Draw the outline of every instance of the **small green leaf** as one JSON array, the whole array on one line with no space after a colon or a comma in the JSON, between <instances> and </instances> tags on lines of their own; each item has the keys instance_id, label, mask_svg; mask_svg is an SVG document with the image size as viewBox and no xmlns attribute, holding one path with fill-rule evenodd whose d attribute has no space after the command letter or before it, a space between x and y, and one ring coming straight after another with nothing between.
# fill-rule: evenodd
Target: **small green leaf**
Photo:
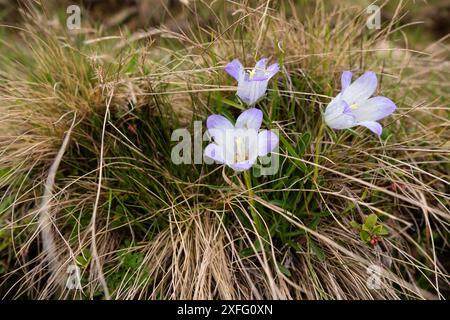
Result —
<instances>
[{"instance_id":1,"label":"small green leaf","mask_svg":"<svg viewBox=\"0 0 450 320\"><path fill-rule=\"evenodd\" d=\"M360 233L360 237L362 241L366 242L370 241L370 237L371 238L369 233L367 231L361 230Z\"/></svg>"},{"instance_id":2,"label":"small green leaf","mask_svg":"<svg viewBox=\"0 0 450 320\"><path fill-rule=\"evenodd\" d=\"M277 263L279 269L282 273L288 277L291 277L291 274L288 268L282 264L281 263Z\"/></svg>"},{"instance_id":3,"label":"small green leaf","mask_svg":"<svg viewBox=\"0 0 450 320\"><path fill-rule=\"evenodd\" d=\"M240 110L245 110L245 106L243 106L243 105L230 100L225 98L222 98L222 101L227 104Z\"/></svg>"},{"instance_id":4,"label":"small green leaf","mask_svg":"<svg viewBox=\"0 0 450 320\"><path fill-rule=\"evenodd\" d=\"M75 259L78 265L83 268L86 268L90 262L91 258L91 253L89 249L85 248L82 252L83 253L75 258Z\"/></svg>"},{"instance_id":5,"label":"small green leaf","mask_svg":"<svg viewBox=\"0 0 450 320\"><path fill-rule=\"evenodd\" d=\"M254 245L254 249L253 247L248 247L241 250L240 254L244 257L248 257L253 255L257 252L263 251L262 250L263 246L261 246L261 241L258 240L260 239L256 239L253 244Z\"/></svg>"},{"instance_id":6,"label":"small green leaf","mask_svg":"<svg viewBox=\"0 0 450 320\"><path fill-rule=\"evenodd\" d=\"M354 220L350 221L350 223L351 227L359 231L360 229L361 231L361 225Z\"/></svg>"},{"instance_id":7,"label":"small green leaf","mask_svg":"<svg viewBox=\"0 0 450 320\"><path fill-rule=\"evenodd\" d=\"M378 219L377 215L375 214L370 214L366 219L364 225L370 230L372 230L376 223Z\"/></svg>"},{"instance_id":8,"label":"small green leaf","mask_svg":"<svg viewBox=\"0 0 450 320\"><path fill-rule=\"evenodd\" d=\"M373 228L373 232L375 235L384 236L389 234L388 230L385 226L381 225L378 225Z\"/></svg>"}]
</instances>

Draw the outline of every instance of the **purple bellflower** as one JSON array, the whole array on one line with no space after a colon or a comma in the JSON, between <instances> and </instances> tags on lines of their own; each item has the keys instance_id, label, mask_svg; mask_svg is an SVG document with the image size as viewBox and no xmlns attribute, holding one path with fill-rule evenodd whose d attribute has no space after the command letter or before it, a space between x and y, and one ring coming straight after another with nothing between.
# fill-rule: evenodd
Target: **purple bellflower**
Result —
<instances>
[{"instance_id":1,"label":"purple bellflower","mask_svg":"<svg viewBox=\"0 0 450 320\"><path fill-rule=\"evenodd\" d=\"M324 118L327 125L333 129L345 129L360 125L367 128L379 136L381 135L382 127L378 120L386 117L396 110L396 105L388 98L380 96L371 97L376 90L378 84L376 74L370 71L366 72L351 84L352 74L350 71L344 71L341 78L341 91L328 105L325 111Z\"/></svg>"},{"instance_id":2,"label":"purple bellflower","mask_svg":"<svg viewBox=\"0 0 450 320\"><path fill-rule=\"evenodd\" d=\"M271 152L278 144L279 140L276 134L269 130L264 130L260 131L263 115L261 111L255 108L251 108L241 113L234 126L228 119L221 115L212 115L208 117L207 122L208 133L215 140L207 146L204 151L205 156L219 163L227 165L236 171L244 171L250 169L256 162L258 157L264 156Z\"/></svg>"},{"instance_id":3,"label":"purple bellflower","mask_svg":"<svg viewBox=\"0 0 450 320\"><path fill-rule=\"evenodd\" d=\"M254 68L248 73L238 59L235 59L225 66L225 71L238 81L237 95L246 103L250 105L255 103L265 94L269 80L279 71L279 66L277 63L273 64L266 68L268 58L263 58L257 62Z\"/></svg>"}]
</instances>

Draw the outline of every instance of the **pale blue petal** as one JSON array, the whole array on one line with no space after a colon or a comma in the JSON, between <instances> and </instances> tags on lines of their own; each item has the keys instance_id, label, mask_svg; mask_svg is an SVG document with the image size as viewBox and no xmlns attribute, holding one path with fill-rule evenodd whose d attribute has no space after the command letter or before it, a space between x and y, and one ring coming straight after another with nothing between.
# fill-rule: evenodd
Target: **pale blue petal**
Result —
<instances>
[{"instance_id":1,"label":"pale blue petal","mask_svg":"<svg viewBox=\"0 0 450 320\"><path fill-rule=\"evenodd\" d=\"M277 136L274 132L267 130L262 130L258 135L258 156L264 156L271 152L278 144L279 140Z\"/></svg>"},{"instance_id":2,"label":"pale blue petal","mask_svg":"<svg viewBox=\"0 0 450 320\"><path fill-rule=\"evenodd\" d=\"M363 121L356 124L359 125L363 126L367 128L379 136L381 135L382 131L382 127L379 122L373 121Z\"/></svg>"},{"instance_id":3,"label":"pale blue petal","mask_svg":"<svg viewBox=\"0 0 450 320\"><path fill-rule=\"evenodd\" d=\"M243 81L239 82L238 87L237 94L242 100L250 105L256 103L265 93L267 89L268 81L266 80L264 81Z\"/></svg>"},{"instance_id":4,"label":"pale blue petal","mask_svg":"<svg viewBox=\"0 0 450 320\"><path fill-rule=\"evenodd\" d=\"M250 82L257 81L267 81L271 78L266 74L256 73L255 74L254 76L250 78L249 77L245 80Z\"/></svg>"},{"instance_id":5,"label":"pale blue petal","mask_svg":"<svg viewBox=\"0 0 450 320\"><path fill-rule=\"evenodd\" d=\"M236 171L244 171L250 169L254 164L256 160L257 159L251 159L246 161L238 163L229 164L230 167Z\"/></svg>"},{"instance_id":6,"label":"pale blue petal","mask_svg":"<svg viewBox=\"0 0 450 320\"><path fill-rule=\"evenodd\" d=\"M219 115L212 115L207 118L207 126L209 135L213 138L216 143L221 145L224 144L224 140L226 135L233 130L234 130L234 127L228 119L223 116Z\"/></svg>"},{"instance_id":7,"label":"pale blue petal","mask_svg":"<svg viewBox=\"0 0 450 320\"><path fill-rule=\"evenodd\" d=\"M224 163L225 161L223 155L223 147L216 145L218 144L212 143L205 148L204 152L205 156L210 158L220 163Z\"/></svg>"},{"instance_id":8,"label":"pale blue petal","mask_svg":"<svg viewBox=\"0 0 450 320\"><path fill-rule=\"evenodd\" d=\"M245 70L243 66L238 59L234 59L234 60L227 64L224 69L225 69L226 72L238 81L241 80L245 73Z\"/></svg>"},{"instance_id":9,"label":"pale blue petal","mask_svg":"<svg viewBox=\"0 0 450 320\"><path fill-rule=\"evenodd\" d=\"M341 91L343 91L350 85L352 77L352 72L350 71L345 71L342 73L341 80Z\"/></svg>"},{"instance_id":10,"label":"pale blue petal","mask_svg":"<svg viewBox=\"0 0 450 320\"><path fill-rule=\"evenodd\" d=\"M261 81L268 80L274 76L279 70L280 69L278 63L275 63L266 68L267 59L264 58L259 61L258 62L255 66L255 72L254 76L248 81Z\"/></svg>"},{"instance_id":11,"label":"pale blue petal","mask_svg":"<svg viewBox=\"0 0 450 320\"><path fill-rule=\"evenodd\" d=\"M268 60L267 58L264 58L260 59L260 60L256 62L255 67L256 70L264 70L266 69L266 65Z\"/></svg>"},{"instance_id":12,"label":"pale blue petal","mask_svg":"<svg viewBox=\"0 0 450 320\"><path fill-rule=\"evenodd\" d=\"M262 81L270 79L266 72L266 66L268 59L266 58L262 58L256 63L254 68L255 70L253 77L249 78L249 81Z\"/></svg>"},{"instance_id":13,"label":"pale blue petal","mask_svg":"<svg viewBox=\"0 0 450 320\"><path fill-rule=\"evenodd\" d=\"M368 71L361 76L348 86L342 93L342 98L350 105L359 104L368 99L373 95L376 90L377 86L377 82L376 73Z\"/></svg>"},{"instance_id":14,"label":"pale blue petal","mask_svg":"<svg viewBox=\"0 0 450 320\"><path fill-rule=\"evenodd\" d=\"M333 99L327 107L325 111L324 118L325 121L328 126L333 129L344 129L349 128L355 125L355 116L351 112L351 110L346 102L342 100L340 95L339 95Z\"/></svg>"},{"instance_id":15,"label":"pale blue petal","mask_svg":"<svg viewBox=\"0 0 450 320\"><path fill-rule=\"evenodd\" d=\"M233 129L234 127L228 119L221 115L217 115L216 114L209 116L207 119L207 126L208 130L212 129L225 130L229 129Z\"/></svg>"},{"instance_id":16,"label":"pale blue petal","mask_svg":"<svg viewBox=\"0 0 450 320\"><path fill-rule=\"evenodd\" d=\"M333 129L346 129L351 127L355 125L355 120L354 116L348 115L347 115L343 113L342 114L331 119L325 119L326 122L329 127Z\"/></svg>"},{"instance_id":17,"label":"pale blue petal","mask_svg":"<svg viewBox=\"0 0 450 320\"><path fill-rule=\"evenodd\" d=\"M279 73L280 68L278 63L275 63L271 65L266 69L266 73L269 78L269 79L273 77L278 71Z\"/></svg>"},{"instance_id":18,"label":"pale blue petal","mask_svg":"<svg viewBox=\"0 0 450 320\"><path fill-rule=\"evenodd\" d=\"M381 96L377 96L369 99L364 102L359 106L352 111L355 116L357 122L366 121L377 121L393 113L396 109L396 105L389 99L385 97Z\"/></svg>"},{"instance_id":19,"label":"pale blue petal","mask_svg":"<svg viewBox=\"0 0 450 320\"><path fill-rule=\"evenodd\" d=\"M335 97L333 98L327 106L325 112L325 116L327 115L336 114L340 114L342 111L343 110L341 102L342 100L342 94L340 93Z\"/></svg>"},{"instance_id":20,"label":"pale blue petal","mask_svg":"<svg viewBox=\"0 0 450 320\"><path fill-rule=\"evenodd\" d=\"M259 130L261 126L263 118L263 114L260 110L255 108L252 108L245 111L240 114L236 121L235 128L238 129L252 129Z\"/></svg>"}]
</instances>

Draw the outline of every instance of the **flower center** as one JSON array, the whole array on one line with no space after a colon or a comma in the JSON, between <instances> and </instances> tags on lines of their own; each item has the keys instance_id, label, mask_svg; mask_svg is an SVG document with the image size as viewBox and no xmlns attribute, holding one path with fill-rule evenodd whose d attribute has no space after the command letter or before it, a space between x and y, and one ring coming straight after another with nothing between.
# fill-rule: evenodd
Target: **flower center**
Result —
<instances>
[{"instance_id":1,"label":"flower center","mask_svg":"<svg viewBox=\"0 0 450 320\"><path fill-rule=\"evenodd\" d=\"M349 107L353 110L355 110L359 108L359 105L355 103L353 104Z\"/></svg>"},{"instance_id":2,"label":"flower center","mask_svg":"<svg viewBox=\"0 0 450 320\"><path fill-rule=\"evenodd\" d=\"M256 72L256 69L251 69L253 70L249 71L249 77L251 80L254 76Z\"/></svg>"}]
</instances>

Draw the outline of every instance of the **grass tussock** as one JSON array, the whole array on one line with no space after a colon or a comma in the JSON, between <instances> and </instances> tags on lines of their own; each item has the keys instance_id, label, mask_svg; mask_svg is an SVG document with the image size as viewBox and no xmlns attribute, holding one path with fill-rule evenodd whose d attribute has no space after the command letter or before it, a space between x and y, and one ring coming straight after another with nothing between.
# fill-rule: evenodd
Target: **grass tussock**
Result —
<instances>
[{"instance_id":1,"label":"grass tussock","mask_svg":"<svg viewBox=\"0 0 450 320\"><path fill-rule=\"evenodd\" d=\"M257 2L247 5L229 1L208 4L200 0L185 7L187 24L176 30L162 26L133 32L112 27L106 30L85 19L79 32L68 32L63 21L46 19L47 10L38 6L24 10L24 21L20 27L4 28L0 51L0 295L7 298L224 299L425 299L448 297L449 175L449 92L448 43L439 41L421 51L411 49L400 22L404 7L395 8L396 14L378 30L367 30L364 10L357 6L283 2ZM275 176L252 178L253 202L242 176L223 166L202 164L176 165L171 161L172 131L183 126L192 131L194 120L204 121L212 112L234 117L243 108L235 95L235 84L222 67L237 56L247 67L264 55L283 66L280 73L270 82L268 95L256 105L264 112L264 126L280 131L280 168ZM380 83L377 94L387 96L399 106L395 114L383 121L384 130L380 139L361 127L334 132L324 124L322 115L327 104L340 90L339 80L342 70L351 70L358 75L369 69L376 72ZM372 213L378 216L376 223L389 231L375 247L362 240L353 223L363 224ZM81 290L67 289L67 269L74 264L81 270ZM375 291L368 286L369 269L377 265L382 271L382 286ZM251 212L256 212L263 227L254 224Z\"/></svg>"}]
</instances>

